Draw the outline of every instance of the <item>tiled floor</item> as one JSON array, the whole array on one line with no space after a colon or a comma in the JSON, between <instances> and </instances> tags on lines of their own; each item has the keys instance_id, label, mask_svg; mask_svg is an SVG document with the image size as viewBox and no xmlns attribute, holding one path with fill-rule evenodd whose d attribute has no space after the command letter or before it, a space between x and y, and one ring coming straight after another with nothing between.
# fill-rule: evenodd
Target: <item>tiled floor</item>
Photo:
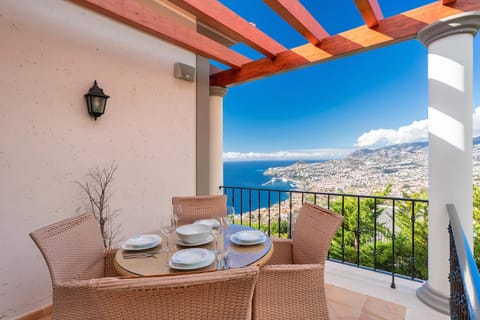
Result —
<instances>
[{"instance_id":1,"label":"tiled floor","mask_svg":"<svg viewBox=\"0 0 480 320\"><path fill-rule=\"evenodd\" d=\"M390 310L396 310L395 304L407 307L406 308L405 320L448 320L449 316L438 312L423 304L416 296L416 289L421 286L421 283L397 278L395 279L396 289L390 289L391 280L391 276L371 271L361 269L327 261L325 277L326 283L342 288L347 289L361 295L352 301L348 298L344 298L342 293L340 300L348 303L345 309L350 308L358 310L361 300L365 295L374 298L378 298L387 303L387 304L377 304L373 307ZM338 318L343 319L395 319L393 318L383 318L379 315L373 317L368 306L376 300L370 300L365 308L368 313L363 315L359 318ZM393 304L391 306L388 302ZM332 310L331 314L334 314Z\"/></svg>"},{"instance_id":2,"label":"tiled floor","mask_svg":"<svg viewBox=\"0 0 480 320\"><path fill-rule=\"evenodd\" d=\"M406 310L405 306L400 305L376 298L365 295L332 285L327 284L326 290L329 313L330 320L351 320L356 319L367 320L378 320L382 319L389 320L401 320L405 319Z\"/></svg>"}]
</instances>

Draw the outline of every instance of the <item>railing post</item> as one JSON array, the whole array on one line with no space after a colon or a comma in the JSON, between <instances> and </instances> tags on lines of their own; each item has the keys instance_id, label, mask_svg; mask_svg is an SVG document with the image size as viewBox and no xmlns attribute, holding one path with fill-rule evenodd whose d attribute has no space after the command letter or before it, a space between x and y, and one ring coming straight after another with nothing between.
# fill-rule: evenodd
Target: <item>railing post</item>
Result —
<instances>
[{"instance_id":1,"label":"railing post","mask_svg":"<svg viewBox=\"0 0 480 320\"><path fill-rule=\"evenodd\" d=\"M374 270L377 270L377 254L378 256L377 247L377 199L375 196L374 201L374 253L373 251L374 259Z\"/></svg>"},{"instance_id":2,"label":"railing post","mask_svg":"<svg viewBox=\"0 0 480 320\"><path fill-rule=\"evenodd\" d=\"M411 212L412 210L411 217L411 238L412 242L411 249L411 256L410 260L411 266L411 279L413 280L415 276L415 265L416 261L415 254L415 220L416 222L415 213L415 201L411 201Z\"/></svg>"},{"instance_id":3,"label":"railing post","mask_svg":"<svg viewBox=\"0 0 480 320\"><path fill-rule=\"evenodd\" d=\"M396 237L395 230L395 199L393 200L392 209L392 277L391 288L394 289L396 288L395 281L395 241Z\"/></svg>"}]
</instances>

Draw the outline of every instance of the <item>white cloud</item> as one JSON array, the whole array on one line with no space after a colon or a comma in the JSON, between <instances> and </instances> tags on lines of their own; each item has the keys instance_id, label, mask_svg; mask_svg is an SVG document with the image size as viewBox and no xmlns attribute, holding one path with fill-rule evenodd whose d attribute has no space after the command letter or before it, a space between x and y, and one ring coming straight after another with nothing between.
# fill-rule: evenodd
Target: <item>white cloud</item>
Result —
<instances>
[{"instance_id":1,"label":"white cloud","mask_svg":"<svg viewBox=\"0 0 480 320\"><path fill-rule=\"evenodd\" d=\"M407 143L411 142L424 141L428 140L428 122L425 118L424 120L414 121L410 124L396 129L382 129L372 130L361 135L357 140L355 147L359 148L371 147L373 148L396 144ZM270 160L323 160L343 158L355 149L332 149L295 150L264 153L260 152L248 152L244 153L238 152L223 152L223 158L226 161ZM474 109L473 118L473 137L480 136L480 106Z\"/></svg>"},{"instance_id":2,"label":"white cloud","mask_svg":"<svg viewBox=\"0 0 480 320\"><path fill-rule=\"evenodd\" d=\"M359 137L357 139L356 147L380 147L390 145L420 141L424 141L428 139L428 121L426 120L413 121L410 125L403 126L396 130L394 129L382 129L372 130L363 134ZM473 136L475 137L480 136L480 106L474 109L473 118Z\"/></svg>"},{"instance_id":3,"label":"white cloud","mask_svg":"<svg viewBox=\"0 0 480 320\"><path fill-rule=\"evenodd\" d=\"M473 115L473 136L476 137L480 136L480 106L479 106L475 108Z\"/></svg>"},{"instance_id":4,"label":"white cloud","mask_svg":"<svg viewBox=\"0 0 480 320\"><path fill-rule=\"evenodd\" d=\"M427 120L421 120L419 121L414 121L409 125L400 127L398 130L390 129L382 129L372 130L363 134L357 138L357 142L354 146L361 147L378 147L396 144L427 140L428 136L428 125Z\"/></svg>"},{"instance_id":5,"label":"white cloud","mask_svg":"<svg viewBox=\"0 0 480 320\"><path fill-rule=\"evenodd\" d=\"M239 153L241 152L227 152L223 153L223 159L226 161L236 161L259 160L324 160L340 158L344 157L348 154L354 150L350 149L316 149L314 150L300 150L280 151L267 153L255 152Z\"/></svg>"}]
</instances>

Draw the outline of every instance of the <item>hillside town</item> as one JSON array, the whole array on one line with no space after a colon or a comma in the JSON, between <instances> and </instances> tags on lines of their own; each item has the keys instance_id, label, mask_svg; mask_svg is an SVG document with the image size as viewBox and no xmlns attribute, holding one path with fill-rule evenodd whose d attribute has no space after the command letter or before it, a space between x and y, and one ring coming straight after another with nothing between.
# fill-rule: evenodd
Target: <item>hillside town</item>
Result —
<instances>
[{"instance_id":1,"label":"hillside town","mask_svg":"<svg viewBox=\"0 0 480 320\"><path fill-rule=\"evenodd\" d=\"M346 193L367 195L377 191L383 191L387 185L392 184L391 196L401 196L412 193L427 190L428 186L428 145L425 141L385 147L373 150L367 149L358 150L343 159L312 163L298 162L287 167L270 168L263 173L273 179L281 179L291 181L297 189L305 191ZM480 145L475 138L473 148L473 184L480 184Z\"/></svg>"}]
</instances>

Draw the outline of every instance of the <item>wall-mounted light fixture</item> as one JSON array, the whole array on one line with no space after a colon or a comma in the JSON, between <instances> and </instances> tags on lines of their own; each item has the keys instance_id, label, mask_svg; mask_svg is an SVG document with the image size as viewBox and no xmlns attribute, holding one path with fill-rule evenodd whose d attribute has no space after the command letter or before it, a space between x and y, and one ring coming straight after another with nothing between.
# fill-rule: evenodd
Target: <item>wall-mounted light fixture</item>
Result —
<instances>
[{"instance_id":1,"label":"wall-mounted light fixture","mask_svg":"<svg viewBox=\"0 0 480 320\"><path fill-rule=\"evenodd\" d=\"M182 63L175 63L174 66L174 76L175 78L191 82L194 82L195 78L195 68L186 64Z\"/></svg>"},{"instance_id":2,"label":"wall-mounted light fixture","mask_svg":"<svg viewBox=\"0 0 480 320\"><path fill-rule=\"evenodd\" d=\"M87 103L88 113L95 118L100 117L104 113L106 105L107 100L110 96L106 95L101 88L97 86L97 81L95 80L93 85L85 96Z\"/></svg>"}]
</instances>

